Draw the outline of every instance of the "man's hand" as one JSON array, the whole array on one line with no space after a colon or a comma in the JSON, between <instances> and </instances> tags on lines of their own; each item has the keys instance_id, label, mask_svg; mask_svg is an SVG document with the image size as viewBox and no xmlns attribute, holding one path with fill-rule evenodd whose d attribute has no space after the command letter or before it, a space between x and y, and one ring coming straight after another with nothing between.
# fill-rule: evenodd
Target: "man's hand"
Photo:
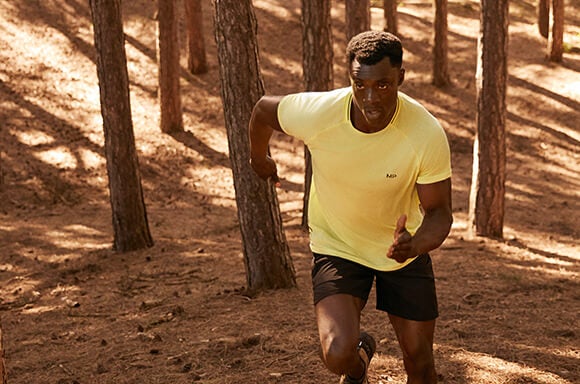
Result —
<instances>
[{"instance_id":1,"label":"man's hand","mask_svg":"<svg viewBox=\"0 0 580 384\"><path fill-rule=\"evenodd\" d=\"M408 259L418 255L415 250L412 243L413 236L407 231L406 226L407 216L404 214L399 217L399 218L396 224L396 228L394 234L394 241L387 253L387 257L395 260L400 263L404 262Z\"/></svg>"},{"instance_id":2,"label":"man's hand","mask_svg":"<svg viewBox=\"0 0 580 384\"><path fill-rule=\"evenodd\" d=\"M250 159L250 164L253 169L259 177L265 180L271 179L274 184L278 187L280 186L280 182L277 173L277 168L276 164L272 158L267 156L262 160Z\"/></svg>"}]
</instances>

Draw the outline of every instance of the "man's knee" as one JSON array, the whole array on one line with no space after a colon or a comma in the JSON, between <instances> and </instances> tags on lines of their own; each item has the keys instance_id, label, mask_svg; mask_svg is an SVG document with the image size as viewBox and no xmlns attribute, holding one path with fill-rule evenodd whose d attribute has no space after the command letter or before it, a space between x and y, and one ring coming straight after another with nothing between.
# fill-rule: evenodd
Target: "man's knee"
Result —
<instances>
[{"instance_id":1,"label":"man's knee","mask_svg":"<svg viewBox=\"0 0 580 384\"><path fill-rule=\"evenodd\" d=\"M434 359L431 345L424 345L422 346L415 346L415 348L403 348L404 365L409 376L426 377L431 377L435 372Z\"/></svg>"},{"instance_id":2,"label":"man's knee","mask_svg":"<svg viewBox=\"0 0 580 384\"><path fill-rule=\"evenodd\" d=\"M358 339L356 338L349 338L337 336L326 336L322 343L322 354L323 360L327 368L332 372L336 374L342 374L350 372L356 364L358 364L360 358L357 351Z\"/></svg>"}]
</instances>

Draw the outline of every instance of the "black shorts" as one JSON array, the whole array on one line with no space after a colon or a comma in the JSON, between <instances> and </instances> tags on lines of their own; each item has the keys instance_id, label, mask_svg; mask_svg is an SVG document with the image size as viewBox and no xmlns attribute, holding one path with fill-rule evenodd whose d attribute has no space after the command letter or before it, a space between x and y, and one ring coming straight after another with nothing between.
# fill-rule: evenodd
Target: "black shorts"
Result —
<instances>
[{"instance_id":1,"label":"black shorts","mask_svg":"<svg viewBox=\"0 0 580 384\"><path fill-rule=\"evenodd\" d=\"M351 261L342 258L314 253L312 272L312 278L314 298L314 305L326 297L336 294L349 294L367 301L375 278L376 278L376 309L410 320L425 321L432 320L438 317L438 309L434 277L431 260L428 254L419 255L414 261L399 270L386 272L375 270Z\"/></svg>"}]
</instances>

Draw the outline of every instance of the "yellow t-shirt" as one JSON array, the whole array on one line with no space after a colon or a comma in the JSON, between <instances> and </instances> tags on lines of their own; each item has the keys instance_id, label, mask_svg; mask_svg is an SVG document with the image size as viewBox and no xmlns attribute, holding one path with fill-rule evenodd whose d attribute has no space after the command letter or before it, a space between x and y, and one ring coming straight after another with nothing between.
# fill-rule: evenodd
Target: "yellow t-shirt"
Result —
<instances>
[{"instance_id":1,"label":"yellow t-shirt","mask_svg":"<svg viewBox=\"0 0 580 384\"><path fill-rule=\"evenodd\" d=\"M288 134L303 140L311 152L313 172L309 208L310 248L313 252L345 258L375 269L386 271L399 269L413 260L401 264L385 256L392 243L396 223L401 214L408 214L407 228L411 234L415 233L423 219L415 183L424 184L434 183L451 177L450 152L445 133L436 119L422 106L405 94L399 92L397 109L391 122L385 129L374 133L364 133L354 128L350 120L352 93L350 87L326 92L311 92L288 95L281 100L278 109L278 119L283 130Z\"/></svg>"}]
</instances>

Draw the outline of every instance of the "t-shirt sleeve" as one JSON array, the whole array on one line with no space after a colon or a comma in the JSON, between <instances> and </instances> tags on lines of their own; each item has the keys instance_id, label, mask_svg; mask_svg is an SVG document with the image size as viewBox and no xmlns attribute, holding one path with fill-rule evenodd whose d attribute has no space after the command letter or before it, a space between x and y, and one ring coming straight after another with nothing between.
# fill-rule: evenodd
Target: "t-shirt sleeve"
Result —
<instances>
[{"instance_id":1,"label":"t-shirt sleeve","mask_svg":"<svg viewBox=\"0 0 580 384\"><path fill-rule=\"evenodd\" d=\"M284 132L301 140L308 144L310 138L316 134L316 128L321 126L320 116L322 115L323 105L321 98L322 94L314 93L298 93L288 95L282 98L278 107L278 119L281 127Z\"/></svg>"},{"instance_id":2,"label":"t-shirt sleeve","mask_svg":"<svg viewBox=\"0 0 580 384\"><path fill-rule=\"evenodd\" d=\"M429 184L441 181L451 177L451 160L449 144L445 132L438 122L436 123L427 141L421 157L419 175L417 179L417 184Z\"/></svg>"}]
</instances>

